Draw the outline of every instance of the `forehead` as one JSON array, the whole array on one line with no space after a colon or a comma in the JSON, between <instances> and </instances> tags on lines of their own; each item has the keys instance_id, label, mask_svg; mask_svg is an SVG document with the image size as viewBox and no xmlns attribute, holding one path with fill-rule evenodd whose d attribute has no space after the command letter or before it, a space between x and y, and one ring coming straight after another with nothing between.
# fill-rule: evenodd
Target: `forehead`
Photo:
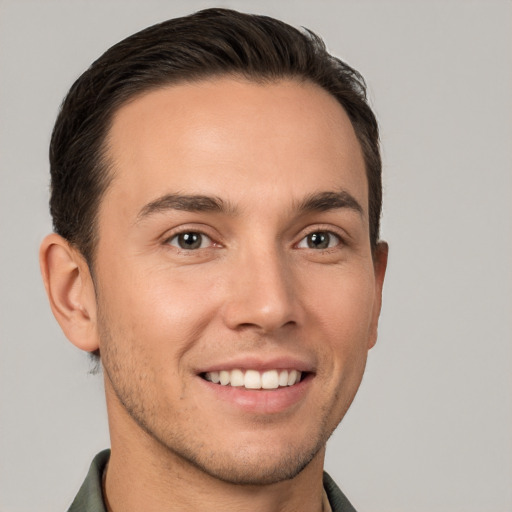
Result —
<instances>
[{"instance_id":1,"label":"forehead","mask_svg":"<svg viewBox=\"0 0 512 512\"><path fill-rule=\"evenodd\" d=\"M103 205L118 201L124 210L123 215L134 215L129 207L137 208L165 193L193 193L220 196L233 203L259 197L269 201L300 200L303 195L320 190L347 189L367 211L367 186L364 162L360 146L347 114L334 97L316 85L289 80L266 83L255 83L243 79L221 78L164 87L141 95L121 107L114 116L108 139L108 155L113 165L114 179L103 201Z\"/></svg>"}]
</instances>

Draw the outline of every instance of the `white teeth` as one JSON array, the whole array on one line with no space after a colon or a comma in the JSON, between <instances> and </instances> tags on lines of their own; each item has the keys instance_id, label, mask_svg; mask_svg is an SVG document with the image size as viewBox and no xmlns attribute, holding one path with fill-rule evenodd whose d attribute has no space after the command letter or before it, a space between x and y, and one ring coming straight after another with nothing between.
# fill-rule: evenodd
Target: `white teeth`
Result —
<instances>
[{"instance_id":1,"label":"white teeth","mask_svg":"<svg viewBox=\"0 0 512 512\"><path fill-rule=\"evenodd\" d=\"M244 384L245 388L250 389L260 389L261 387L261 377L259 372L254 370L247 370L244 377Z\"/></svg>"},{"instance_id":2,"label":"white teeth","mask_svg":"<svg viewBox=\"0 0 512 512\"><path fill-rule=\"evenodd\" d=\"M261 372L254 370L246 370L245 373L239 369L235 369L230 371L226 370L207 372L204 376L206 380L225 386L229 385L233 387L244 387L247 389L276 389L279 387L291 386L301 381L301 372L296 370L268 370Z\"/></svg>"},{"instance_id":3,"label":"white teeth","mask_svg":"<svg viewBox=\"0 0 512 512\"><path fill-rule=\"evenodd\" d=\"M261 379L261 387L264 389L276 389L279 384L279 378L277 370L269 370L271 371L266 371L262 374Z\"/></svg>"},{"instance_id":4,"label":"white teeth","mask_svg":"<svg viewBox=\"0 0 512 512\"><path fill-rule=\"evenodd\" d=\"M231 377L230 382L231 386L238 387L244 386L244 375L242 371L238 369L236 369L231 372Z\"/></svg>"},{"instance_id":5,"label":"white teeth","mask_svg":"<svg viewBox=\"0 0 512 512\"><path fill-rule=\"evenodd\" d=\"M229 384L230 380L230 372L223 370L225 371L220 371L220 383L221 385L225 385Z\"/></svg>"},{"instance_id":6,"label":"white teeth","mask_svg":"<svg viewBox=\"0 0 512 512\"><path fill-rule=\"evenodd\" d=\"M300 378L300 376L297 371L298 370L292 370L289 372L288 379L288 383L287 381L288 386L295 384Z\"/></svg>"},{"instance_id":7,"label":"white teeth","mask_svg":"<svg viewBox=\"0 0 512 512\"><path fill-rule=\"evenodd\" d=\"M284 370L279 373L279 378L278 382L279 386L287 386L288 384L288 371L286 370Z\"/></svg>"}]
</instances>

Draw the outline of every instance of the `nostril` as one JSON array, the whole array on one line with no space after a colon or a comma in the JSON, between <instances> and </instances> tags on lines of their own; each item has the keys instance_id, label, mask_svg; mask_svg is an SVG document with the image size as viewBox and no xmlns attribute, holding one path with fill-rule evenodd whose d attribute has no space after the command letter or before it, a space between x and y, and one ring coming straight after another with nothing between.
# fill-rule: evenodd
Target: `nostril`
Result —
<instances>
[{"instance_id":1,"label":"nostril","mask_svg":"<svg viewBox=\"0 0 512 512\"><path fill-rule=\"evenodd\" d=\"M297 322L293 320L289 320L284 322L283 324L272 324L264 322L255 323L245 322L235 325L234 328L237 332L254 331L259 331L263 334L268 333L275 331L279 329L287 329L292 328L297 326Z\"/></svg>"}]
</instances>

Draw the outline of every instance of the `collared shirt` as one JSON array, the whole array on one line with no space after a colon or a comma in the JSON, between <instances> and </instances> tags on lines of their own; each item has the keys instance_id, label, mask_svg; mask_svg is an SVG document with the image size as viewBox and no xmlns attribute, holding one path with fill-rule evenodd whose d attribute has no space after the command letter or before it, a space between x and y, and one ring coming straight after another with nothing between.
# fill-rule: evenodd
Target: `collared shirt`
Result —
<instances>
[{"instance_id":1,"label":"collared shirt","mask_svg":"<svg viewBox=\"0 0 512 512\"><path fill-rule=\"evenodd\" d=\"M106 509L103 498L102 485L102 476L105 468L110 456L110 450L104 450L95 457L91 465L87 476L68 512L106 512ZM324 490L324 512L356 512L351 504L328 474L324 472L323 480Z\"/></svg>"}]
</instances>

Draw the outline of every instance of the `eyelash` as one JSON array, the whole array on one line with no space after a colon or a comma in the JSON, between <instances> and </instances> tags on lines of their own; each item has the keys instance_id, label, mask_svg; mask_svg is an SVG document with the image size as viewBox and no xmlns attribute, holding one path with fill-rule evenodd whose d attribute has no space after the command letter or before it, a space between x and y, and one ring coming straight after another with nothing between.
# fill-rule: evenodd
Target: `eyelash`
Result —
<instances>
[{"instance_id":1,"label":"eyelash","mask_svg":"<svg viewBox=\"0 0 512 512\"><path fill-rule=\"evenodd\" d=\"M306 234L296 245L297 248L302 249L322 250L324 251L333 249L343 244L344 242L341 236L331 230L325 229L318 229L318 228ZM309 245L310 237L314 237L312 236L317 235L327 236L327 247L312 247ZM304 242L307 246L300 247ZM331 245L332 240L334 239L335 244ZM320 243L324 242L324 239L321 239Z\"/></svg>"},{"instance_id":2,"label":"eyelash","mask_svg":"<svg viewBox=\"0 0 512 512\"><path fill-rule=\"evenodd\" d=\"M185 230L174 234L170 237L165 240L165 243L172 246L181 251L191 252L202 249L206 249L219 244L215 244L211 237L204 233L198 230L194 230ZM188 235L192 235L200 238L200 247L181 247L179 244L179 237L187 237ZM209 241L208 247L202 247L203 243L205 239ZM192 239L191 245L194 245L194 239ZM176 240L176 244L172 242Z\"/></svg>"},{"instance_id":3,"label":"eyelash","mask_svg":"<svg viewBox=\"0 0 512 512\"><path fill-rule=\"evenodd\" d=\"M167 238L164 243L174 247L178 250L189 253L214 247L220 247L220 245L213 240L212 237L199 230L190 229L178 232ZM343 237L330 229L319 227L304 234L300 240L293 246L299 249L310 249L316 251L327 251L332 250L341 245L345 244ZM310 238L315 235L322 235L319 245L326 242L323 237L327 236L327 247L312 247L310 244ZM180 244L180 237L186 237L183 241L187 242L187 236L192 236L190 245L193 247L182 247ZM208 243L208 246L202 247L204 242ZM193 246L197 245L198 241L200 246ZM330 244L334 241L334 245Z\"/></svg>"}]
</instances>

